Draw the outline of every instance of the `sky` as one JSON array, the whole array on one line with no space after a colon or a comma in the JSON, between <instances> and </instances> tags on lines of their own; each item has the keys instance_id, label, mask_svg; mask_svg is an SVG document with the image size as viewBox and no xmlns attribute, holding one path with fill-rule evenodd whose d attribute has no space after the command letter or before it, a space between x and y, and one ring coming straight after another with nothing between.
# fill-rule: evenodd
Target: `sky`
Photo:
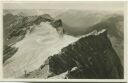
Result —
<instances>
[{"instance_id":1,"label":"sky","mask_svg":"<svg viewBox=\"0 0 128 83\"><path fill-rule=\"evenodd\" d=\"M110 1L106 2L107 1L102 2L104 1L100 2L102 1L94 1L78 2L61 2L63 1L59 2L60 1L52 2L12 2L14 1L7 3L9 2L6 2L4 3L4 7L2 8L7 9L75 9L73 8L78 9L76 8L81 9L81 8L84 9L89 9L102 10L106 10L109 9L110 11L112 6L114 10L115 7L115 10L122 10L123 6L124 6L125 2L118 1L116 2L112 1L114 2Z\"/></svg>"},{"instance_id":2,"label":"sky","mask_svg":"<svg viewBox=\"0 0 128 83\"><path fill-rule=\"evenodd\" d=\"M27 15L35 15L39 14L38 15L47 13L51 15L53 16L51 17L55 17L60 14L69 10L70 9L87 10L98 11L102 11L117 12L121 12L123 11L125 6L124 7L125 2L117 1L116 2L112 1L107 1L109 2L105 1L104 2L102 1L93 1L77 2L79 1L75 2L71 2L71 1L66 2L62 1L64 2L60 1L62 2L58 1L50 2L52 1L48 2L49 1L45 2L47 1L43 2L38 2L40 1L36 2L35 1L31 2L33 1L29 2L15 2L17 1L13 2L13 1L11 2L4 2L3 7L3 9L11 9L10 12L13 12L11 13L16 14L20 12L24 12Z\"/></svg>"}]
</instances>

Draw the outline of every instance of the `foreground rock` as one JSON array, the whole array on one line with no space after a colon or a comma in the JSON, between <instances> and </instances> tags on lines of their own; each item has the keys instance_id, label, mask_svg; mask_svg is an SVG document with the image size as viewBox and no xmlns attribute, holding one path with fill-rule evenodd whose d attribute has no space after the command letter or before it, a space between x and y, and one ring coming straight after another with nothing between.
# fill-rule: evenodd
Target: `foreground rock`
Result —
<instances>
[{"instance_id":1,"label":"foreground rock","mask_svg":"<svg viewBox=\"0 0 128 83\"><path fill-rule=\"evenodd\" d=\"M81 38L76 42L62 49L60 53L49 57L45 62L40 68L36 70L24 75L23 77L28 78L57 78L62 75L63 78L74 79L122 79L123 77L123 68L121 64L121 62L117 54L113 48L111 43L107 36L107 32L106 30L102 30L102 31L97 33L97 32L92 34L92 33L87 36ZM62 74L66 72L65 77Z\"/></svg>"}]
</instances>

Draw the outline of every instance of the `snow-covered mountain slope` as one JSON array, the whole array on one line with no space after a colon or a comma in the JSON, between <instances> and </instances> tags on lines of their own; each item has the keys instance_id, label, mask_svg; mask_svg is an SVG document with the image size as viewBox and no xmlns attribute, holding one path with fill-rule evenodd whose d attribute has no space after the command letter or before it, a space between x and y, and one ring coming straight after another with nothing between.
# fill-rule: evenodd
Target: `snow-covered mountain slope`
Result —
<instances>
[{"instance_id":1,"label":"snow-covered mountain slope","mask_svg":"<svg viewBox=\"0 0 128 83\"><path fill-rule=\"evenodd\" d=\"M103 29L103 30L98 32L96 31L90 33L86 35L81 37L80 39L75 42L70 44L62 49L61 50L60 52L52 56L50 56L46 59L45 63L41 63L43 64L37 69L31 72L28 72L24 74L21 78L35 78L48 79L46 78L55 79L66 79L64 78L73 79L122 79L123 77L123 67L121 64L121 62L110 41L107 34L107 30Z\"/></svg>"},{"instance_id":2,"label":"snow-covered mountain slope","mask_svg":"<svg viewBox=\"0 0 128 83\"><path fill-rule=\"evenodd\" d=\"M33 29L34 28L30 26L37 25L38 25L42 22L51 22L51 25L54 26L58 27L58 25L56 25L53 23L57 21L53 19L49 14L45 14L37 16L25 16L17 15L13 15L9 13L10 14L5 14L3 17L3 22L4 20L3 24L4 28L3 29L4 32L3 37L4 41L3 45L4 51L3 58L3 62L7 61L6 60L14 55L18 48L13 47L13 49L11 46L19 41L20 41L24 38L27 33L27 32L31 32ZM57 23L59 23L58 20Z\"/></svg>"},{"instance_id":3,"label":"snow-covered mountain slope","mask_svg":"<svg viewBox=\"0 0 128 83\"><path fill-rule=\"evenodd\" d=\"M31 32L27 32L24 39L20 41L13 45L14 47L18 48L18 51L10 58L4 63L4 77L9 78L9 77L14 78L21 76L26 72L30 72L39 67L48 57L53 55L59 53L60 50L68 45L73 42L77 41L80 38L76 38L68 35L64 35L63 38L59 36L59 35L55 28L48 22L43 22L39 25L34 25L30 27L34 27L34 30Z\"/></svg>"},{"instance_id":4,"label":"snow-covered mountain slope","mask_svg":"<svg viewBox=\"0 0 128 83\"><path fill-rule=\"evenodd\" d=\"M4 23L4 61L4 77L7 78L19 78L23 77L27 78L27 74L29 79L30 78L48 78L49 71L47 70L52 69L57 70L57 71L60 75L56 74L55 78L64 78L67 73L66 74L64 69L58 68L62 65L60 63L69 59L72 59L72 57L67 58L63 60L63 53L66 52L61 50L64 49L68 49L65 51L69 54L65 54L64 57L70 55L71 52L74 57L76 51L77 54L78 52L78 55L82 53L83 55L89 53L84 53L88 50L91 50L88 52L92 53L94 52L89 48L85 48L85 46L88 47L92 44L92 47L96 42L93 38L89 37L89 41L87 41L88 43L93 42L91 43L86 46L84 40L85 36L81 40L81 37L76 37L87 34L88 35L95 35L95 31L100 31L103 29L107 29L108 33L107 35L110 40L112 44L111 48L114 48L117 54L120 58L123 66L123 38L124 40L123 33L123 25L124 21L123 16L116 16L110 15L109 17L99 14L91 14L83 15L83 13L78 16L77 12L76 14L72 16L72 14L64 13L64 15L60 16L60 19L56 18L56 19L52 18L49 14L40 15L32 16L23 16L17 15L5 14L3 19ZM45 63L45 61L49 60L49 56L54 56L56 60L52 59L50 59L49 63L56 62L57 64L53 63L48 65L56 65L53 67L46 66L42 69L40 69ZM118 61L114 63L114 65L117 64L116 66L113 66L113 62L116 59L109 60L110 59L111 59L108 54L108 64L110 62L112 66L116 68L118 64L119 63L120 65L120 60L116 60ZM73 51L70 49L74 49L74 44L71 43L75 42L79 44L75 46L76 50L72 52L69 51ZM104 45L101 45L105 41L102 42L98 40L101 43L99 46L105 48ZM119 77L117 78L122 78L122 71L124 70L121 70L121 74L120 76L116 75L114 75ZM58 31L62 29L65 29L63 30L65 34L62 34L62 33ZM106 68L111 68L106 62ZM101 61L99 60L99 55L97 59L100 62L95 65L97 66ZM87 49L82 52L78 49ZM112 52L112 55L116 55L115 52ZM77 25L81 25L84 27L79 26L75 27ZM61 69L64 73L60 73ZM75 72L74 74L75 75L79 74ZM74 78L74 76L73 77L69 75L69 77ZM108 51L114 51L112 50L114 49L110 50ZM71 35L66 35L66 34L70 34ZM81 73L80 75L84 74L80 72ZM95 47L99 47L97 46L99 45L95 46ZM73 16L70 18L68 17ZM96 52L100 55L97 51ZM78 70L75 71L79 71L79 68ZM105 39L104 36L103 39ZM70 74L69 71L68 74ZM73 35L75 36L70 36ZM101 58L105 58L101 57L100 58ZM102 63L101 66L102 68Z\"/></svg>"}]
</instances>

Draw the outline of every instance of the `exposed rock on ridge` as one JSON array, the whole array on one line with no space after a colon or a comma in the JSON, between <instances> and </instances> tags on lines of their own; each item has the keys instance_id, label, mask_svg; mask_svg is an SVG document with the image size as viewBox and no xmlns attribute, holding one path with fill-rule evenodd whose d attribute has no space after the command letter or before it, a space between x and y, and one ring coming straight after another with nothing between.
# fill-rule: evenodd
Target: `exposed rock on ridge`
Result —
<instances>
[{"instance_id":1,"label":"exposed rock on ridge","mask_svg":"<svg viewBox=\"0 0 128 83\"><path fill-rule=\"evenodd\" d=\"M47 78L57 76L55 75L60 75L65 72L68 71L68 72L65 76L65 78L74 79L122 79L123 77L123 68L121 64L120 60L112 46L110 41L107 36L107 31L105 30L106 31L96 33L96 34L86 36L81 38L76 42L66 47L61 50L61 53L53 55L47 59L45 64L43 65L38 69L26 75L27 78ZM42 73L46 72L46 74L45 75ZM75 68L75 69L72 68L76 67ZM38 76L37 74L38 72Z\"/></svg>"}]
</instances>

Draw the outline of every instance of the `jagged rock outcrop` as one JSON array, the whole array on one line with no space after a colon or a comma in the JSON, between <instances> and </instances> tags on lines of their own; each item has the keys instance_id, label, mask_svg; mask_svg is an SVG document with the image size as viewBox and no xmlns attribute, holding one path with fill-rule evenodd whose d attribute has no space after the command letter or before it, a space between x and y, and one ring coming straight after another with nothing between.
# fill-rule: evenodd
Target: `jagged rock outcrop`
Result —
<instances>
[{"instance_id":1,"label":"jagged rock outcrop","mask_svg":"<svg viewBox=\"0 0 128 83\"><path fill-rule=\"evenodd\" d=\"M101 32L99 32L97 33L92 35L92 34L89 35L81 38L76 42L62 49L60 53L49 57L46 61L44 65L43 65L38 69L32 72L27 74L26 78L48 78L56 76L68 71L68 72L65 77L65 78L74 79L122 79L123 77L123 68L121 64L120 60L112 46L112 45L108 37L107 36L107 31L105 30ZM47 74L43 75L44 72L47 72ZM38 72L38 76L37 74Z\"/></svg>"},{"instance_id":2,"label":"jagged rock outcrop","mask_svg":"<svg viewBox=\"0 0 128 83\"><path fill-rule=\"evenodd\" d=\"M52 26L56 28L60 27L61 25L62 27L62 20L60 18L59 20L55 20L52 22L51 23Z\"/></svg>"},{"instance_id":3,"label":"jagged rock outcrop","mask_svg":"<svg viewBox=\"0 0 128 83\"><path fill-rule=\"evenodd\" d=\"M54 20L49 14L43 14L45 15L41 15L37 17L37 18L33 23L37 25L38 25L42 22L48 22L46 21L50 22Z\"/></svg>"}]
</instances>

